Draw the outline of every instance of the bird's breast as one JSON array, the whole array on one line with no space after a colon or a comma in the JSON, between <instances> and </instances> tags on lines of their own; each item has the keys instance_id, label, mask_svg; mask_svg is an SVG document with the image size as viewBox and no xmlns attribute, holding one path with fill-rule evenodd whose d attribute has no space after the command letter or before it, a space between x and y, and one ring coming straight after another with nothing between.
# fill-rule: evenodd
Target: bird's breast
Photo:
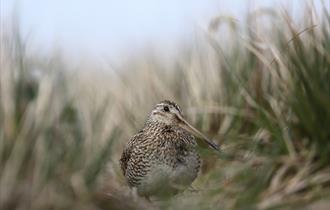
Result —
<instances>
[{"instance_id":1,"label":"bird's breast","mask_svg":"<svg viewBox=\"0 0 330 210\"><path fill-rule=\"evenodd\" d=\"M159 161L155 163L150 167L149 171L138 187L137 187L139 194L146 195L161 195L172 194L185 189L186 188L191 185L191 184L197 176L200 166L200 162L199 155L194 152L190 152L190 153L175 162L175 164L170 164L166 162Z\"/></svg>"}]
</instances>

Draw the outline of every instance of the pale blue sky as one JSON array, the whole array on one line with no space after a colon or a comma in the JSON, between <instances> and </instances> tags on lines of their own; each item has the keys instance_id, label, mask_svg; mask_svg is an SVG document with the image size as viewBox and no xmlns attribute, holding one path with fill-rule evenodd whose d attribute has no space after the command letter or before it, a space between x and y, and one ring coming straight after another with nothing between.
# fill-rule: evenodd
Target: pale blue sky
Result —
<instances>
[{"instance_id":1,"label":"pale blue sky","mask_svg":"<svg viewBox=\"0 0 330 210\"><path fill-rule=\"evenodd\" d=\"M253 2L253 7L272 7L285 4L297 11L301 10L303 4L301 0L279 0L275 1L269 0L256 0L252 1L240 0L227 1L213 0L165 0L161 1L153 0L119 0L117 1L107 0L1 0L1 20L7 20L13 10L13 5L16 5L15 10L19 17L23 36L28 37L34 44L43 50L48 50L56 46L73 53L86 52L97 55L104 54L114 55L120 53L129 53L140 49L146 46L153 46L165 49L173 49L181 40L188 40L194 37L194 31L201 25L207 23L210 18L216 15L231 15L241 20L248 6Z\"/></svg>"}]
</instances>

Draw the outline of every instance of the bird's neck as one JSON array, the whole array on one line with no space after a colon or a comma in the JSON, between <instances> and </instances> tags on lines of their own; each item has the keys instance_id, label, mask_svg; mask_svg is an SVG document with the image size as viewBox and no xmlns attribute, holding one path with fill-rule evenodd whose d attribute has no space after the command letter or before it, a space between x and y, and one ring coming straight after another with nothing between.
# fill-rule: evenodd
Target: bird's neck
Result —
<instances>
[{"instance_id":1,"label":"bird's neck","mask_svg":"<svg viewBox=\"0 0 330 210\"><path fill-rule=\"evenodd\" d=\"M145 131L154 132L152 133L157 133L162 132L166 130L172 130L174 127L174 125L170 125L166 123L162 122L154 121L147 121L145 124L144 128L142 129Z\"/></svg>"}]
</instances>

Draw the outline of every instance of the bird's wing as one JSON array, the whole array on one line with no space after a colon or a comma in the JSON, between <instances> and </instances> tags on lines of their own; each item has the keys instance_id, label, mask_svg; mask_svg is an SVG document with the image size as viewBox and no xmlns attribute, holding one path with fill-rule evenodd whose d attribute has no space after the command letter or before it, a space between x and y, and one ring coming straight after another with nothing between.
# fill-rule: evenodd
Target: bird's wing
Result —
<instances>
[{"instance_id":1,"label":"bird's wing","mask_svg":"<svg viewBox=\"0 0 330 210\"><path fill-rule=\"evenodd\" d=\"M132 150L134 146L137 141L141 136L141 133L137 133L139 134L134 135L128 142L125 147L121 157L120 160L120 165L123 173L125 176L127 167L129 160L130 162L131 154Z\"/></svg>"}]
</instances>

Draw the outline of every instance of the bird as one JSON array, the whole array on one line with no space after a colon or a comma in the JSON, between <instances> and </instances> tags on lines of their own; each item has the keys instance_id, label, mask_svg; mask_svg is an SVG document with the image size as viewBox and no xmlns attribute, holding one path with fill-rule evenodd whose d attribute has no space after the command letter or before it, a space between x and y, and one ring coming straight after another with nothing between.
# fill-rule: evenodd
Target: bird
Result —
<instances>
[{"instance_id":1,"label":"bird","mask_svg":"<svg viewBox=\"0 0 330 210\"><path fill-rule=\"evenodd\" d=\"M124 148L121 157L119 161L122 172L130 187L136 189L138 195L148 198L153 197L163 198L174 195L187 189L197 177L201 167L201 159L197 149L197 142L195 136L204 141L211 148L220 152L219 146L210 140L203 134L185 120L182 110L175 102L168 100L164 100L157 104L150 113L143 127L139 132L129 139Z\"/></svg>"}]
</instances>

